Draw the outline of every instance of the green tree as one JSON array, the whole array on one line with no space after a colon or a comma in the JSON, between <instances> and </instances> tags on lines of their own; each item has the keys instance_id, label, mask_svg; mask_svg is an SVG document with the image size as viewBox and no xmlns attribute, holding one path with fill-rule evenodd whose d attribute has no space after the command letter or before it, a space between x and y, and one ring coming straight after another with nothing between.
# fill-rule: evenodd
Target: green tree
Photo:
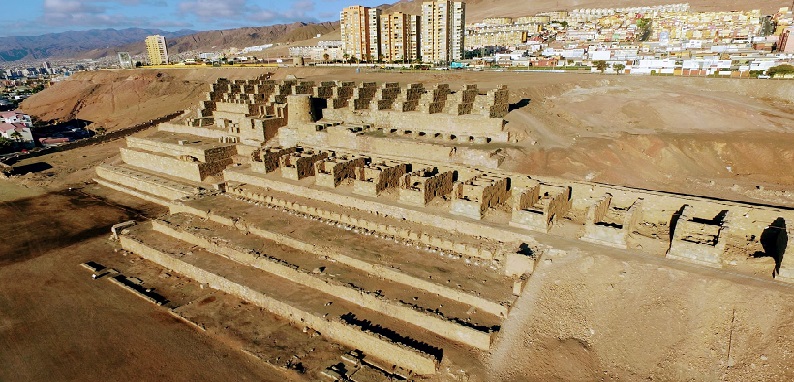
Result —
<instances>
[{"instance_id":1,"label":"green tree","mask_svg":"<svg viewBox=\"0 0 794 382\"><path fill-rule=\"evenodd\" d=\"M10 138L14 140L14 141L18 143L21 142L23 137L22 136L18 131L14 131L14 132L10 134Z\"/></svg>"},{"instance_id":2,"label":"green tree","mask_svg":"<svg viewBox=\"0 0 794 382\"><path fill-rule=\"evenodd\" d=\"M626 66L625 64L619 63L617 65L616 63L613 67L616 71L618 75L622 73L625 70Z\"/></svg>"},{"instance_id":3,"label":"green tree","mask_svg":"<svg viewBox=\"0 0 794 382\"><path fill-rule=\"evenodd\" d=\"M97 135L103 135L107 132L106 128L102 127L99 127L95 129Z\"/></svg>"},{"instance_id":4,"label":"green tree","mask_svg":"<svg viewBox=\"0 0 794 382\"><path fill-rule=\"evenodd\" d=\"M324 63L328 63L330 59L330 55L328 53L324 53L323 56Z\"/></svg>"},{"instance_id":5,"label":"green tree","mask_svg":"<svg viewBox=\"0 0 794 382\"><path fill-rule=\"evenodd\" d=\"M13 141L7 138L0 136L0 152L7 152L12 150L15 145Z\"/></svg>"},{"instance_id":6,"label":"green tree","mask_svg":"<svg viewBox=\"0 0 794 382\"><path fill-rule=\"evenodd\" d=\"M639 41L648 41L651 35L652 31L652 19L648 18L642 18L636 21L637 28L637 32L636 39Z\"/></svg>"},{"instance_id":7,"label":"green tree","mask_svg":"<svg viewBox=\"0 0 794 382\"><path fill-rule=\"evenodd\" d=\"M347 63L349 63L350 55L348 53L344 53L343 56L344 61Z\"/></svg>"},{"instance_id":8,"label":"green tree","mask_svg":"<svg viewBox=\"0 0 794 382\"><path fill-rule=\"evenodd\" d=\"M767 71L767 75L771 76L775 77L774 76L778 74L782 76L790 74L794 74L794 66L787 64L782 64L784 65L780 65L773 67L769 68Z\"/></svg>"},{"instance_id":9,"label":"green tree","mask_svg":"<svg viewBox=\"0 0 794 382\"><path fill-rule=\"evenodd\" d=\"M609 66L606 61L602 60L596 60L598 61L594 61L593 63L596 69L600 71L603 75L604 72Z\"/></svg>"}]
</instances>

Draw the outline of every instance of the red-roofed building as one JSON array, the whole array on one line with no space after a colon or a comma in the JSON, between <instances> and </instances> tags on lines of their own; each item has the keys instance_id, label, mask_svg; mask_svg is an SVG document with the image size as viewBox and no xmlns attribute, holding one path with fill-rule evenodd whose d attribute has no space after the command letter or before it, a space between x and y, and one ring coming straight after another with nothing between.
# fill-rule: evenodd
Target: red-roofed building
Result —
<instances>
[{"instance_id":1,"label":"red-roofed building","mask_svg":"<svg viewBox=\"0 0 794 382\"><path fill-rule=\"evenodd\" d=\"M28 127L34 127L30 116L18 110L12 111L0 112L0 123L5 123L10 124L19 123L23 124Z\"/></svg>"}]
</instances>

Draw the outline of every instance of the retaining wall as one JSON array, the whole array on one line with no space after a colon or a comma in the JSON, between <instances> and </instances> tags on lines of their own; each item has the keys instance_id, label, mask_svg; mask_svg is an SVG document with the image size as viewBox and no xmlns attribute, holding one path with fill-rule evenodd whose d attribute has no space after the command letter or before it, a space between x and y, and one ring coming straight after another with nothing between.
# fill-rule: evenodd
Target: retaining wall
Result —
<instances>
[{"instance_id":1,"label":"retaining wall","mask_svg":"<svg viewBox=\"0 0 794 382\"><path fill-rule=\"evenodd\" d=\"M175 229L170 224L156 220L151 223L154 230L188 243L199 246L213 253L224 256L236 262L257 268L290 281L316 290L405 322L422 328L454 341L487 351L490 347L491 338L490 334L474 329L462 326L438 317L431 316L415 310L408 306L399 305L342 285L333 282L320 279L309 274L278 263L270 260L259 258L250 253L245 253L230 247L217 244L197 235Z\"/></svg>"},{"instance_id":2,"label":"retaining wall","mask_svg":"<svg viewBox=\"0 0 794 382\"><path fill-rule=\"evenodd\" d=\"M105 166L97 166L96 171L97 175L105 179L127 187L172 200L196 194L198 188L185 186L165 179L121 168L116 168Z\"/></svg>"},{"instance_id":3,"label":"retaining wall","mask_svg":"<svg viewBox=\"0 0 794 382\"><path fill-rule=\"evenodd\" d=\"M392 236L413 242L435 247L457 253L463 256L491 260L495 258L495 254L499 251L496 246L476 245L461 243L439 237L433 236L416 229L411 230L390 225L373 222L365 219L356 218L348 214L332 212L324 209L306 206L296 203L251 192L247 192L230 186L227 191L229 194L261 202L324 219L370 231Z\"/></svg>"},{"instance_id":4,"label":"retaining wall","mask_svg":"<svg viewBox=\"0 0 794 382\"><path fill-rule=\"evenodd\" d=\"M360 197L341 195L329 191L319 190L298 185L265 178L249 173L241 168L226 169L224 175L226 180L253 185L259 187L270 188L274 190L310 199L317 200L367 212L375 212L380 215L407 220L415 223L432 226L446 230L458 232L468 235L472 232L477 232L479 236L501 242L516 242L527 243L531 246L538 244L529 234L519 233L505 228L448 218L431 213L399 206L385 204L375 201L371 201Z\"/></svg>"},{"instance_id":5,"label":"retaining wall","mask_svg":"<svg viewBox=\"0 0 794 382\"><path fill-rule=\"evenodd\" d=\"M120 151L122 160L131 166L138 167L172 176L186 179L197 182L201 182L206 177L213 174L219 173L234 161L230 158L210 163L195 162L191 162L153 153L132 150L125 148L121 148Z\"/></svg>"},{"instance_id":6,"label":"retaining wall","mask_svg":"<svg viewBox=\"0 0 794 382\"><path fill-rule=\"evenodd\" d=\"M333 251L328 248L317 246L249 224L242 220L216 214L211 211L203 211L192 207L179 204L170 204L170 214L184 213L191 214L211 221L238 229L301 251L328 258L345 265L394 282L410 286L434 293L446 298L473 306L483 311L506 318L509 308L500 304L463 292L417 278L381 265L373 264Z\"/></svg>"},{"instance_id":7,"label":"retaining wall","mask_svg":"<svg viewBox=\"0 0 794 382\"><path fill-rule=\"evenodd\" d=\"M375 336L368 334L341 322L327 320L296 308L253 289L236 283L221 276L182 261L150 247L139 241L128 236L120 236L121 246L126 250L133 252L154 263L189 277L200 283L206 283L212 288L228 293L255 304L274 314L299 326L307 326L319 332L324 336L334 341L349 347L362 350L366 354L390 363L411 370L420 375L427 375L434 374L437 369L437 362L430 356L413 351Z\"/></svg>"}]
</instances>

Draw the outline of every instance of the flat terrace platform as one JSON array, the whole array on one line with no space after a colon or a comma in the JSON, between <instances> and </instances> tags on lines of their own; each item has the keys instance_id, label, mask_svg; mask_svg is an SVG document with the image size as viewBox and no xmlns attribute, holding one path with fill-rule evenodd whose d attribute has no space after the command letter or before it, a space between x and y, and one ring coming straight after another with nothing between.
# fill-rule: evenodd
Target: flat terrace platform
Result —
<instances>
[{"instance_id":1,"label":"flat terrace platform","mask_svg":"<svg viewBox=\"0 0 794 382\"><path fill-rule=\"evenodd\" d=\"M327 290L329 286L353 288L396 307L409 307L421 312L428 312L427 317L443 317L460 322L465 326L472 326L498 329L501 319L497 316L480 311L466 304L441 297L418 288L385 280L338 262L330 261L311 253L299 250L243 232L239 230L188 214L175 214L158 221L154 224L164 224L167 228L163 232L174 230L175 236L192 236L198 239L194 243L205 241L213 245L197 244L211 252L220 254L232 251L261 258L266 255L270 262L287 265L321 282L316 284Z\"/></svg>"},{"instance_id":2,"label":"flat terrace platform","mask_svg":"<svg viewBox=\"0 0 794 382\"><path fill-rule=\"evenodd\" d=\"M368 263L395 270L415 278L472 295L496 303L511 304L515 299L512 293L513 280L487 262L476 264L459 259L451 259L447 256L373 236L367 236L340 227L324 224L320 222L241 200L225 195L218 195L181 202L186 206L197 211L209 211L213 214L235 221L245 221L246 224L282 235L313 245L325 248Z\"/></svg>"},{"instance_id":3,"label":"flat terrace platform","mask_svg":"<svg viewBox=\"0 0 794 382\"><path fill-rule=\"evenodd\" d=\"M354 316L354 321L366 323L365 326L375 325L376 333L390 333L382 341L388 342L391 337L408 344L414 349L415 357L435 357L447 365L457 365L475 370L484 370L482 363L486 355L470 347L446 339L431 332L345 301L336 297L273 275L260 269L244 265L196 246L152 230L149 224L142 224L130 229L130 233L122 238L122 244L126 249L137 253L129 243L137 241L136 247L144 247L152 249L170 258L169 262L185 264L203 274L210 274L223 279L224 288L254 297L251 302L257 303L259 293L310 315L316 319L333 321L338 320L344 321L346 317ZM383 357L394 357L395 354L386 353L378 355L367 353L368 356ZM364 335L379 338L377 334Z\"/></svg>"}]
</instances>

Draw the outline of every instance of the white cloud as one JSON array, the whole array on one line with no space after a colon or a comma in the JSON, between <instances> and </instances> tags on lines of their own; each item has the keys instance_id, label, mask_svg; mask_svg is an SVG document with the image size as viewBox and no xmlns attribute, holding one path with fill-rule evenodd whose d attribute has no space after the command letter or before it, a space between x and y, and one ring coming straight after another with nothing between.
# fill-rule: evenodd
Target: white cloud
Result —
<instances>
[{"instance_id":1,"label":"white cloud","mask_svg":"<svg viewBox=\"0 0 794 382\"><path fill-rule=\"evenodd\" d=\"M192 26L189 22L158 19L146 17L136 17L125 14L123 7L139 5L160 6L168 6L163 0L45 0L43 6L43 13L40 23L52 27L137 27L146 28L155 27L159 28L174 27L188 27Z\"/></svg>"},{"instance_id":2,"label":"white cloud","mask_svg":"<svg viewBox=\"0 0 794 382\"><path fill-rule=\"evenodd\" d=\"M246 0L225 0L221 1L215 0L194 0L181 2L178 7L181 12L193 14L205 21L222 18L239 18L244 14L255 10L248 5Z\"/></svg>"},{"instance_id":3,"label":"white cloud","mask_svg":"<svg viewBox=\"0 0 794 382\"><path fill-rule=\"evenodd\" d=\"M310 14L316 8L313 0L301 0L294 3L286 10L280 11L271 6L264 8L258 5L251 4L246 0L227 0L223 1L213 0L190 0L181 2L178 7L180 11L194 15L203 21L211 21L221 23L225 21L231 21L239 24L240 21L245 21L263 23L301 21L316 21Z\"/></svg>"}]
</instances>

